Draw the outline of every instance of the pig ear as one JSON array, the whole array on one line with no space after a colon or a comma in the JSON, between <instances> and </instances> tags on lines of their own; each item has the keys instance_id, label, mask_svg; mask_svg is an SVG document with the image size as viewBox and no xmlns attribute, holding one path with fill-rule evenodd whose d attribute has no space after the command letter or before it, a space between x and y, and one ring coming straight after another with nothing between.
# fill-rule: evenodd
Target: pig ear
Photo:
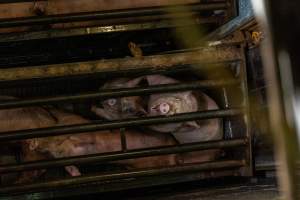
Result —
<instances>
[{"instance_id":1,"label":"pig ear","mask_svg":"<svg viewBox=\"0 0 300 200\"><path fill-rule=\"evenodd\" d=\"M157 85L161 84L161 83L164 78L163 76L159 75L148 75L146 78L149 85Z\"/></svg>"},{"instance_id":2,"label":"pig ear","mask_svg":"<svg viewBox=\"0 0 300 200\"><path fill-rule=\"evenodd\" d=\"M126 85L128 86L126 87L130 87L129 88L137 86L139 83L140 85L140 83L144 78L145 80L145 76L141 76L141 77L136 78L129 81L128 81Z\"/></svg>"},{"instance_id":3,"label":"pig ear","mask_svg":"<svg viewBox=\"0 0 300 200\"><path fill-rule=\"evenodd\" d=\"M200 125L195 121L188 121L190 122L186 122L185 125L192 128L200 128Z\"/></svg>"},{"instance_id":4,"label":"pig ear","mask_svg":"<svg viewBox=\"0 0 300 200\"><path fill-rule=\"evenodd\" d=\"M201 127L200 126L199 123L198 125L196 121L191 121L189 122L185 122L181 128L180 128L179 132L185 132L192 131Z\"/></svg>"},{"instance_id":5,"label":"pig ear","mask_svg":"<svg viewBox=\"0 0 300 200\"><path fill-rule=\"evenodd\" d=\"M81 176L81 174L78 168L74 166L65 166L65 170L72 176Z\"/></svg>"},{"instance_id":6,"label":"pig ear","mask_svg":"<svg viewBox=\"0 0 300 200\"><path fill-rule=\"evenodd\" d=\"M146 78L148 82L149 85L158 85L165 84L178 83L178 81L169 77L168 77L161 75L150 75L146 76Z\"/></svg>"}]
</instances>

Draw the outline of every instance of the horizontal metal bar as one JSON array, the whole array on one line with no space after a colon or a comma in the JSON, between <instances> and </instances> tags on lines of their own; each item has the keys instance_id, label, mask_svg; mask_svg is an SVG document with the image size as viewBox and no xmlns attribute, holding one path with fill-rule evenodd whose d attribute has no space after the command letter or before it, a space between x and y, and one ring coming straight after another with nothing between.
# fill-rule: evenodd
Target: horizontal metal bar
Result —
<instances>
[{"instance_id":1,"label":"horizontal metal bar","mask_svg":"<svg viewBox=\"0 0 300 200\"><path fill-rule=\"evenodd\" d=\"M40 31L23 32L9 33L10 34L4 33L0 34L0 42L6 42L21 41L51 38L67 37L84 35L88 35L106 33L125 32L129 31L146 30L152 29L173 28L176 26L172 21L168 19L171 18L165 15L163 16L153 16L129 18L125 18L113 20L97 21L97 26L89 27L85 27L65 29L55 29ZM216 16L212 17L198 17L188 21L187 20L183 23L176 27L182 27L191 25L195 26L201 24L215 24L220 22L220 18Z\"/></svg>"},{"instance_id":2,"label":"horizontal metal bar","mask_svg":"<svg viewBox=\"0 0 300 200\"><path fill-rule=\"evenodd\" d=\"M202 150L218 148L218 149L223 148L242 146L246 145L248 141L245 139L234 139L232 140L210 141L209 142L195 143L175 146L171 146L156 148L147 149L133 150L125 152L119 152L100 154L80 156L65 158L55 159L47 161L38 161L25 163L14 165L4 165L0 166L0 174L30 170L35 169L43 169L63 166L74 165L79 165L93 163L97 163L106 162L136 158L153 156L169 154L174 154Z\"/></svg>"},{"instance_id":3,"label":"horizontal metal bar","mask_svg":"<svg viewBox=\"0 0 300 200\"><path fill-rule=\"evenodd\" d=\"M66 187L74 185L84 184L96 182L101 182L113 180L132 178L145 177L177 173L189 173L207 170L213 171L214 170L230 168L236 168L241 167L245 165L245 161L241 160L231 160L227 161L220 161L189 165L171 167L143 170L130 171L115 173L95 175L82 176L51 181L31 184L18 185L6 187L0 187L0 194L15 193L25 192L30 191L56 189L60 187Z\"/></svg>"},{"instance_id":4,"label":"horizontal metal bar","mask_svg":"<svg viewBox=\"0 0 300 200\"><path fill-rule=\"evenodd\" d=\"M46 1L48 0L0 0L0 4L14 3L18 3L31 2Z\"/></svg>"},{"instance_id":5,"label":"horizontal metal bar","mask_svg":"<svg viewBox=\"0 0 300 200\"><path fill-rule=\"evenodd\" d=\"M64 15L55 15L47 16L31 17L10 19L6 19L0 20L0 28L14 27L19 26L23 26L42 25L49 24L62 23L82 21L96 20L109 19L122 18L139 16L158 15L165 14L168 10L169 12L173 11L175 13L181 10L177 8L181 6L171 6L167 9L163 7L154 8L134 9L123 10L111 11L102 11L94 12L80 13ZM191 12L195 11L210 10L218 10L227 8L227 3L209 3L205 4L193 4L189 5L189 4L183 6L188 7Z\"/></svg>"},{"instance_id":6,"label":"horizontal metal bar","mask_svg":"<svg viewBox=\"0 0 300 200\"><path fill-rule=\"evenodd\" d=\"M188 182L192 182L212 178L214 179L220 177L231 177L236 176L241 173L239 173L236 168L231 169L216 170L212 174L208 171L197 172L191 173L180 173L163 175L157 176L145 177L137 179L132 179L124 181L115 181L108 183L98 182L91 184L86 184L83 191L82 187L80 188L72 187L50 191L32 192L21 193L16 195L9 195L0 196L0 200L15 200L32 199L33 196L36 197L35 200L48 200L50 196L53 199L61 199L80 196L83 197L83 195L100 194L106 192L118 192L127 190L131 189L137 189L158 186L162 187L166 187L171 184L184 184Z\"/></svg>"},{"instance_id":7,"label":"horizontal metal bar","mask_svg":"<svg viewBox=\"0 0 300 200\"><path fill-rule=\"evenodd\" d=\"M205 119L216 118L220 118L224 117L235 116L243 113L243 109L226 109L222 110L213 110L197 112L180 114L169 116L147 117L140 118L136 119L116 120L107 122L98 122L87 124L74 125L66 126L59 126L47 128L43 128L26 130L5 132L0 133L0 142L3 142L13 140L20 140L40 137L44 137L61 135L78 133L87 132L91 132L99 130L105 130L123 128L127 128L141 126L145 126L157 124L162 124L189 121Z\"/></svg>"},{"instance_id":8,"label":"horizontal metal bar","mask_svg":"<svg viewBox=\"0 0 300 200\"><path fill-rule=\"evenodd\" d=\"M170 70L177 66L197 64L197 70L199 70L208 67L204 64L217 63L233 62L241 60L242 56L239 48L232 46L223 46L221 47L203 47L196 51L161 55L145 56L142 58L127 58L93 61L85 62L69 63L50 65L27 67L23 67L0 69L0 81L8 81L23 80L39 78L48 78L68 76L83 75L102 73L127 72L137 70Z\"/></svg>"},{"instance_id":9,"label":"horizontal metal bar","mask_svg":"<svg viewBox=\"0 0 300 200\"><path fill-rule=\"evenodd\" d=\"M275 163L275 161L271 162L263 163L255 163L255 171L273 171L277 169L278 168L278 164Z\"/></svg>"},{"instance_id":10,"label":"horizontal metal bar","mask_svg":"<svg viewBox=\"0 0 300 200\"><path fill-rule=\"evenodd\" d=\"M222 87L237 84L240 82L234 79L230 79L226 80L218 80L196 81L188 83L172 84L167 84L155 86L143 87L130 88L116 89L103 89L98 92L80 94L76 95L60 96L44 98L37 99L21 100L13 100L1 102L0 99L0 109L5 109L18 107L33 106L58 103L65 102L70 102L81 101L90 99L91 100L101 100L110 98L114 98L128 96L134 96L147 95L157 93L167 93L180 91L191 90L195 90L199 89L208 88Z\"/></svg>"}]
</instances>

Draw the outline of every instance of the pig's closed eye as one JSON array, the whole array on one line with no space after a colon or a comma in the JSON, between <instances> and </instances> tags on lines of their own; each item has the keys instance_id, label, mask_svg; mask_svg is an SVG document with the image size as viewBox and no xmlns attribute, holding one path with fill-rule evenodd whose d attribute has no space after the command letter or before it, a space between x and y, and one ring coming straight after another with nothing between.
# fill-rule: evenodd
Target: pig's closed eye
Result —
<instances>
[{"instance_id":1,"label":"pig's closed eye","mask_svg":"<svg viewBox=\"0 0 300 200\"><path fill-rule=\"evenodd\" d=\"M116 99L108 99L107 102L109 106L113 106L116 105L117 101Z\"/></svg>"}]
</instances>

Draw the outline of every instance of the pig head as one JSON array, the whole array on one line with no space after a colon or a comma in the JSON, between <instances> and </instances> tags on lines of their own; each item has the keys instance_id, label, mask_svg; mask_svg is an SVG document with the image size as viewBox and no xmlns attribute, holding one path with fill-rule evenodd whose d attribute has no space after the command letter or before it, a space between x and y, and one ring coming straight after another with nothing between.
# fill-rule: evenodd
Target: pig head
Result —
<instances>
[{"instance_id":1,"label":"pig head","mask_svg":"<svg viewBox=\"0 0 300 200\"><path fill-rule=\"evenodd\" d=\"M143 107L143 101L141 97L137 96L132 96L130 97L111 98L101 102L101 107L97 106L96 105L92 106L92 111L99 116L109 120L113 120L124 119L140 116L145 114L146 113ZM116 79L105 83L102 89L113 89L128 88L132 88L138 86L139 82L139 79L129 80L131 79L123 78L119 78L121 79Z\"/></svg>"}]
</instances>

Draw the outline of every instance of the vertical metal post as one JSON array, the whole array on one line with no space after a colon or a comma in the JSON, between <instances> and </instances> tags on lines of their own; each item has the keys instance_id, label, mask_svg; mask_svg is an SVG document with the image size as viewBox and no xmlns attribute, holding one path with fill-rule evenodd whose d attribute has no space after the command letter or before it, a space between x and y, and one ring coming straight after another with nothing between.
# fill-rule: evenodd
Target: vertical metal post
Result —
<instances>
[{"instance_id":1,"label":"vertical metal post","mask_svg":"<svg viewBox=\"0 0 300 200\"><path fill-rule=\"evenodd\" d=\"M120 131L121 143L122 151L125 152L127 151L127 144L126 135L126 131L125 133L126 129L125 128L121 128Z\"/></svg>"},{"instance_id":2,"label":"vertical metal post","mask_svg":"<svg viewBox=\"0 0 300 200\"><path fill-rule=\"evenodd\" d=\"M297 135L297 127L299 127L299 122L297 118L299 111L298 105L300 100L298 95L300 86L299 75L299 67L300 63L298 38L300 33L299 23L300 21L299 11L300 1L270 0L252 0L255 11L258 18L263 26L267 37L262 45L264 66L267 84L271 86L268 91L268 102L270 106L270 121L275 143L275 152L279 167L277 171L283 199L296 200L300 198L299 189L300 178L297 172L297 165L299 161L299 145Z\"/></svg>"},{"instance_id":3,"label":"vertical metal post","mask_svg":"<svg viewBox=\"0 0 300 200\"><path fill-rule=\"evenodd\" d=\"M246 63L245 44L241 44L240 49L241 47L242 62L240 62L240 76L241 86L243 94L243 107L245 108L244 115L244 119L246 127L246 136L249 142L248 143L248 148L246 148L246 166L243 175L248 176L252 176L253 174L252 152L252 141L251 124L249 106L248 87Z\"/></svg>"},{"instance_id":4,"label":"vertical metal post","mask_svg":"<svg viewBox=\"0 0 300 200\"><path fill-rule=\"evenodd\" d=\"M227 0L227 12L226 16L227 20L231 20L232 19L238 15L238 8L237 10L238 5L237 2L238 4L237 0Z\"/></svg>"}]
</instances>

